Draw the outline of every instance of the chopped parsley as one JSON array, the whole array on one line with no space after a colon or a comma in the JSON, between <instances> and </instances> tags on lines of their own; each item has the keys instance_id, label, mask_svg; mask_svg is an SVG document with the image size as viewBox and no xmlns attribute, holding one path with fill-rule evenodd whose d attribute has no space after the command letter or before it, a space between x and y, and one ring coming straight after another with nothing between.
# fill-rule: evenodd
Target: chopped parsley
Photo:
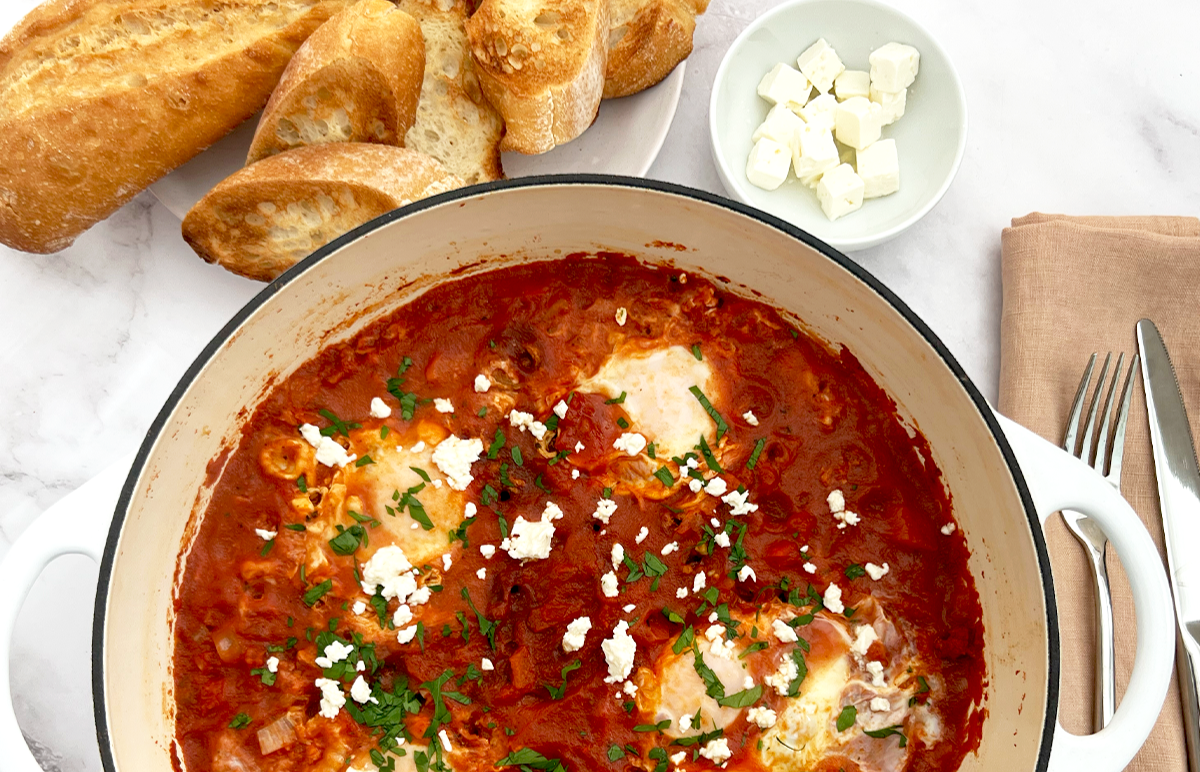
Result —
<instances>
[{"instance_id":1,"label":"chopped parsley","mask_svg":"<svg viewBox=\"0 0 1200 772\"><path fill-rule=\"evenodd\" d=\"M849 579L855 579L864 576L866 572L863 566L859 564L851 564L844 569L844 575Z\"/></svg>"},{"instance_id":2,"label":"chopped parsley","mask_svg":"<svg viewBox=\"0 0 1200 772\"><path fill-rule=\"evenodd\" d=\"M332 579L326 579L326 580L312 587L303 594L303 601L307 606L312 607L327 593L332 589Z\"/></svg>"},{"instance_id":3,"label":"chopped parsley","mask_svg":"<svg viewBox=\"0 0 1200 772\"><path fill-rule=\"evenodd\" d=\"M470 544L467 529L477 521L477 515L464 519L457 528L450 531L448 537L450 545L457 541L461 541L464 548L469 548Z\"/></svg>"},{"instance_id":4,"label":"chopped parsley","mask_svg":"<svg viewBox=\"0 0 1200 772\"><path fill-rule=\"evenodd\" d=\"M355 467L360 468L366 465L373 464L375 463L372 458L368 455L365 454L359 458L355 462Z\"/></svg>"},{"instance_id":5,"label":"chopped parsley","mask_svg":"<svg viewBox=\"0 0 1200 772\"><path fill-rule=\"evenodd\" d=\"M252 722L248 714L244 712L240 712L235 715L228 725L229 728L240 730L246 728Z\"/></svg>"},{"instance_id":6,"label":"chopped parsley","mask_svg":"<svg viewBox=\"0 0 1200 772\"><path fill-rule=\"evenodd\" d=\"M746 463L746 467L751 470L754 469L765 445L765 438L760 438L757 442L749 458Z\"/></svg>"},{"instance_id":7,"label":"chopped parsley","mask_svg":"<svg viewBox=\"0 0 1200 772\"><path fill-rule=\"evenodd\" d=\"M673 652L678 655L691 646L694 641L694 628L688 625L680 635L672 647Z\"/></svg>"},{"instance_id":8,"label":"chopped parsley","mask_svg":"<svg viewBox=\"0 0 1200 772\"><path fill-rule=\"evenodd\" d=\"M723 707L743 708L754 704L762 696L763 688L761 684L750 688L718 699L718 704Z\"/></svg>"},{"instance_id":9,"label":"chopped parsley","mask_svg":"<svg viewBox=\"0 0 1200 772\"><path fill-rule=\"evenodd\" d=\"M551 699L556 700L563 699L567 685L567 678L570 673L578 669L582 666L581 660L577 659L563 667L561 671L561 676L562 680L560 686L556 687L544 684L544 688L550 693Z\"/></svg>"},{"instance_id":10,"label":"chopped parsley","mask_svg":"<svg viewBox=\"0 0 1200 772\"><path fill-rule=\"evenodd\" d=\"M723 469L717 461L713 453L704 436L702 434L699 442L696 447L700 450L705 461L710 470L718 474L723 473Z\"/></svg>"},{"instance_id":11,"label":"chopped parsley","mask_svg":"<svg viewBox=\"0 0 1200 772\"><path fill-rule=\"evenodd\" d=\"M836 727L840 733L850 728L855 723L857 715L857 709L852 705L846 705L839 714L836 721Z\"/></svg>"},{"instance_id":12,"label":"chopped parsley","mask_svg":"<svg viewBox=\"0 0 1200 772\"><path fill-rule=\"evenodd\" d=\"M625 391L622 391L618 397L612 398L605 401L605 405L619 404L623 404L625 401L627 395Z\"/></svg>"},{"instance_id":13,"label":"chopped parsley","mask_svg":"<svg viewBox=\"0 0 1200 772\"><path fill-rule=\"evenodd\" d=\"M659 468L654 474L662 483L662 484L668 488L672 488L675 483L675 479L669 468L664 466Z\"/></svg>"},{"instance_id":14,"label":"chopped parsley","mask_svg":"<svg viewBox=\"0 0 1200 772\"><path fill-rule=\"evenodd\" d=\"M671 721L670 719L665 719L655 724L644 724L633 726L633 732L661 732L670 727Z\"/></svg>"},{"instance_id":15,"label":"chopped parsley","mask_svg":"<svg viewBox=\"0 0 1200 772\"><path fill-rule=\"evenodd\" d=\"M487 619L475 606L466 587L462 587L461 596L468 604L470 608L476 615L481 634L487 638L490 647L492 651L496 651L495 638L497 624L495 621Z\"/></svg>"},{"instance_id":16,"label":"chopped parsley","mask_svg":"<svg viewBox=\"0 0 1200 772\"><path fill-rule=\"evenodd\" d=\"M720 414L698 386L693 385L688 389L692 393L715 423L717 428L717 439L720 440L729 429L728 425Z\"/></svg>"},{"instance_id":17,"label":"chopped parsley","mask_svg":"<svg viewBox=\"0 0 1200 772\"><path fill-rule=\"evenodd\" d=\"M514 446L511 450L511 456L514 463L518 466L523 466L523 457L519 447Z\"/></svg>"},{"instance_id":18,"label":"chopped parsley","mask_svg":"<svg viewBox=\"0 0 1200 772\"><path fill-rule=\"evenodd\" d=\"M566 772L566 768L559 759L548 759L540 753L528 748L522 748L497 761L494 765L499 768L511 766L521 767L522 771L529 770L538 770L542 772Z\"/></svg>"},{"instance_id":19,"label":"chopped parsley","mask_svg":"<svg viewBox=\"0 0 1200 772\"><path fill-rule=\"evenodd\" d=\"M893 735L898 736L898 744L901 749L907 746L907 737L902 733L903 725L894 725L877 730L864 730L864 734L875 739L883 739Z\"/></svg>"},{"instance_id":20,"label":"chopped parsley","mask_svg":"<svg viewBox=\"0 0 1200 772\"><path fill-rule=\"evenodd\" d=\"M275 544L275 539L271 539L266 541L260 551L260 556L267 556L273 548Z\"/></svg>"},{"instance_id":21,"label":"chopped parsley","mask_svg":"<svg viewBox=\"0 0 1200 772\"><path fill-rule=\"evenodd\" d=\"M618 417L617 422L618 426L623 429L628 429L630 425L627 420L623 417Z\"/></svg>"},{"instance_id":22,"label":"chopped parsley","mask_svg":"<svg viewBox=\"0 0 1200 772\"><path fill-rule=\"evenodd\" d=\"M327 409L322 408L317 412L323 417L330 422L331 425L320 430L320 435L329 437L341 434L349 438L349 430L361 428L361 424L353 422L344 422L333 413Z\"/></svg>"},{"instance_id":23,"label":"chopped parsley","mask_svg":"<svg viewBox=\"0 0 1200 772\"><path fill-rule=\"evenodd\" d=\"M299 491L303 493L307 493L307 483L306 476L302 474L297 479L297 486Z\"/></svg>"},{"instance_id":24,"label":"chopped parsley","mask_svg":"<svg viewBox=\"0 0 1200 772\"><path fill-rule=\"evenodd\" d=\"M702 361L703 357L699 343L697 343L692 345L691 350L693 355L698 361Z\"/></svg>"},{"instance_id":25,"label":"chopped parsley","mask_svg":"<svg viewBox=\"0 0 1200 772\"><path fill-rule=\"evenodd\" d=\"M647 446L646 450L648 457L652 459L656 459L656 446L654 442L650 442Z\"/></svg>"},{"instance_id":26,"label":"chopped parsley","mask_svg":"<svg viewBox=\"0 0 1200 772\"><path fill-rule=\"evenodd\" d=\"M487 456L490 459L496 459L499 452L504 446L506 442L506 438L504 433L501 428L497 428L493 441L488 449Z\"/></svg>"},{"instance_id":27,"label":"chopped parsley","mask_svg":"<svg viewBox=\"0 0 1200 772\"><path fill-rule=\"evenodd\" d=\"M354 554L361 544L370 546L366 530L360 525L353 525L348 528L344 528L339 523L336 527L338 533L335 537L329 540L330 547L336 554L346 556Z\"/></svg>"},{"instance_id":28,"label":"chopped parsley","mask_svg":"<svg viewBox=\"0 0 1200 772\"><path fill-rule=\"evenodd\" d=\"M302 523L289 523L284 525L284 528L294 531L306 531L306 526Z\"/></svg>"}]
</instances>

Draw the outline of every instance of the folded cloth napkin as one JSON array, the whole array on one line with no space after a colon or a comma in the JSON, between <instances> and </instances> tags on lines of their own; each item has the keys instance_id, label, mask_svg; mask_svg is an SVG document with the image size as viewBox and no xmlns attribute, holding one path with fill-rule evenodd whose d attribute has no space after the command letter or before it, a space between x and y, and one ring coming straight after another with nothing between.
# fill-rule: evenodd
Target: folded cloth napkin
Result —
<instances>
[{"instance_id":1,"label":"folded cloth napkin","mask_svg":"<svg viewBox=\"0 0 1200 772\"><path fill-rule=\"evenodd\" d=\"M1073 217L1033 214L1013 220L1002 236L1003 307L1001 324L1000 411L1056 444L1060 443L1072 400L1090 353L1126 352L1126 368L1136 349L1135 323L1144 316L1156 322L1170 350L1195 435L1200 438L1200 219L1181 217ZM1045 527L1058 604L1063 658L1059 719L1069 731L1082 735L1091 732L1094 648L1094 592L1085 551L1056 516ZM1162 553L1162 529L1140 373L1129 418L1121 491L1137 511ZM1128 769L1137 772L1182 772L1185 768L1185 749L1178 682L1174 680L1156 728ZM1135 653L1135 616L1127 580L1110 549L1108 562L1114 604L1118 700L1125 690Z\"/></svg>"}]
</instances>

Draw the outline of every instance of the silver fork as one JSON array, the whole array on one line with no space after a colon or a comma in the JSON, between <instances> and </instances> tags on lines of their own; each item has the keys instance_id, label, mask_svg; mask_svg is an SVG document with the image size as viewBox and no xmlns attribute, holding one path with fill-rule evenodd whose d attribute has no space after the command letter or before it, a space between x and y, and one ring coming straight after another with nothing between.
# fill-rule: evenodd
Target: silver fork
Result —
<instances>
[{"instance_id":1,"label":"silver fork","mask_svg":"<svg viewBox=\"0 0 1200 772\"><path fill-rule=\"evenodd\" d=\"M1097 436L1097 416L1112 357L1110 352L1105 358L1087 415L1086 426L1081 427L1083 409L1097 357L1096 353L1091 355L1072 405L1063 443L1064 449L1092 466L1119 492L1126 426L1132 394L1133 376L1138 370L1139 358L1135 354L1121 391L1119 407L1113 420L1114 399L1125 356L1120 353L1106 398ZM1095 696L1093 712L1094 729L1098 731L1110 722L1115 709L1115 671L1114 628L1111 595L1105 559L1108 539L1093 519L1082 513L1065 509L1061 513L1067 526L1088 553L1096 587L1097 653L1095 664ZM1081 443L1079 436L1083 428Z\"/></svg>"}]
</instances>

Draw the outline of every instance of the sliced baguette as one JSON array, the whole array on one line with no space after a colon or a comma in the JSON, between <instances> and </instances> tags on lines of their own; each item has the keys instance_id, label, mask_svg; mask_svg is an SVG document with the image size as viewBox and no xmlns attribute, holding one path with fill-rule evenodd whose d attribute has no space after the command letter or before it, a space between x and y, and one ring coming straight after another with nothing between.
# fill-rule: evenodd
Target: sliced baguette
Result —
<instances>
[{"instance_id":1,"label":"sliced baguette","mask_svg":"<svg viewBox=\"0 0 1200 772\"><path fill-rule=\"evenodd\" d=\"M400 0L399 7L419 21L426 44L426 67L415 123L404 138L406 146L432 156L469 185L503 178L500 148L505 129L503 120L484 96L470 51L465 25L470 10L463 0Z\"/></svg>"},{"instance_id":2,"label":"sliced baguette","mask_svg":"<svg viewBox=\"0 0 1200 772\"><path fill-rule=\"evenodd\" d=\"M603 92L606 62L609 9L609 0L484 0L466 25L485 96L495 105L506 122L506 133L502 149L530 154L543 153L578 136L594 122Z\"/></svg>"},{"instance_id":3,"label":"sliced baguette","mask_svg":"<svg viewBox=\"0 0 1200 772\"><path fill-rule=\"evenodd\" d=\"M243 276L264 281L271 280L321 246L373 218L414 201L462 186L463 182L430 157L409 149L366 143L326 143L292 149L247 166L216 186L188 212L182 224L182 236L201 258Z\"/></svg>"},{"instance_id":4,"label":"sliced baguette","mask_svg":"<svg viewBox=\"0 0 1200 772\"><path fill-rule=\"evenodd\" d=\"M29 252L51 253L69 246L78 235L117 209L149 184L185 162L263 107L291 56L314 29L345 5L345 0L226 0L220 3L201 0L51 0L30 12L0 43L0 243Z\"/></svg>"},{"instance_id":5,"label":"sliced baguette","mask_svg":"<svg viewBox=\"0 0 1200 772\"><path fill-rule=\"evenodd\" d=\"M696 16L707 10L708 0L610 0L610 29L608 37L608 55L603 98L615 98L635 94L658 83L692 52Z\"/></svg>"},{"instance_id":6,"label":"sliced baguette","mask_svg":"<svg viewBox=\"0 0 1200 772\"><path fill-rule=\"evenodd\" d=\"M261 117L247 159L247 164L295 147L326 142L370 142L401 146L415 118L425 65L425 43L418 23L387 0L360 0L332 17L309 37L292 58Z\"/></svg>"}]
</instances>

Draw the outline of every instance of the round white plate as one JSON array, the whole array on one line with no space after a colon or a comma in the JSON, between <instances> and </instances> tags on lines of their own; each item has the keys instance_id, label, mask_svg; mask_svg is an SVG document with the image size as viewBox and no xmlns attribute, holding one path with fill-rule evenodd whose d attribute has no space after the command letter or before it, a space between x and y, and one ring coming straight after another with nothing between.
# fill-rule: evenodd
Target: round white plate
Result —
<instances>
[{"instance_id":1,"label":"round white plate","mask_svg":"<svg viewBox=\"0 0 1200 772\"><path fill-rule=\"evenodd\" d=\"M635 176L644 176L656 158L671 124L682 89L686 62L682 62L659 84L635 95L602 102L596 122L578 138L545 154L530 156L513 153L502 154L504 172L509 178L560 173L590 173ZM150 190L165 207L181 219L211 188L243 166L258 119L256 115L186 164L151 185Z\"/></svg>"}]
</instances>

